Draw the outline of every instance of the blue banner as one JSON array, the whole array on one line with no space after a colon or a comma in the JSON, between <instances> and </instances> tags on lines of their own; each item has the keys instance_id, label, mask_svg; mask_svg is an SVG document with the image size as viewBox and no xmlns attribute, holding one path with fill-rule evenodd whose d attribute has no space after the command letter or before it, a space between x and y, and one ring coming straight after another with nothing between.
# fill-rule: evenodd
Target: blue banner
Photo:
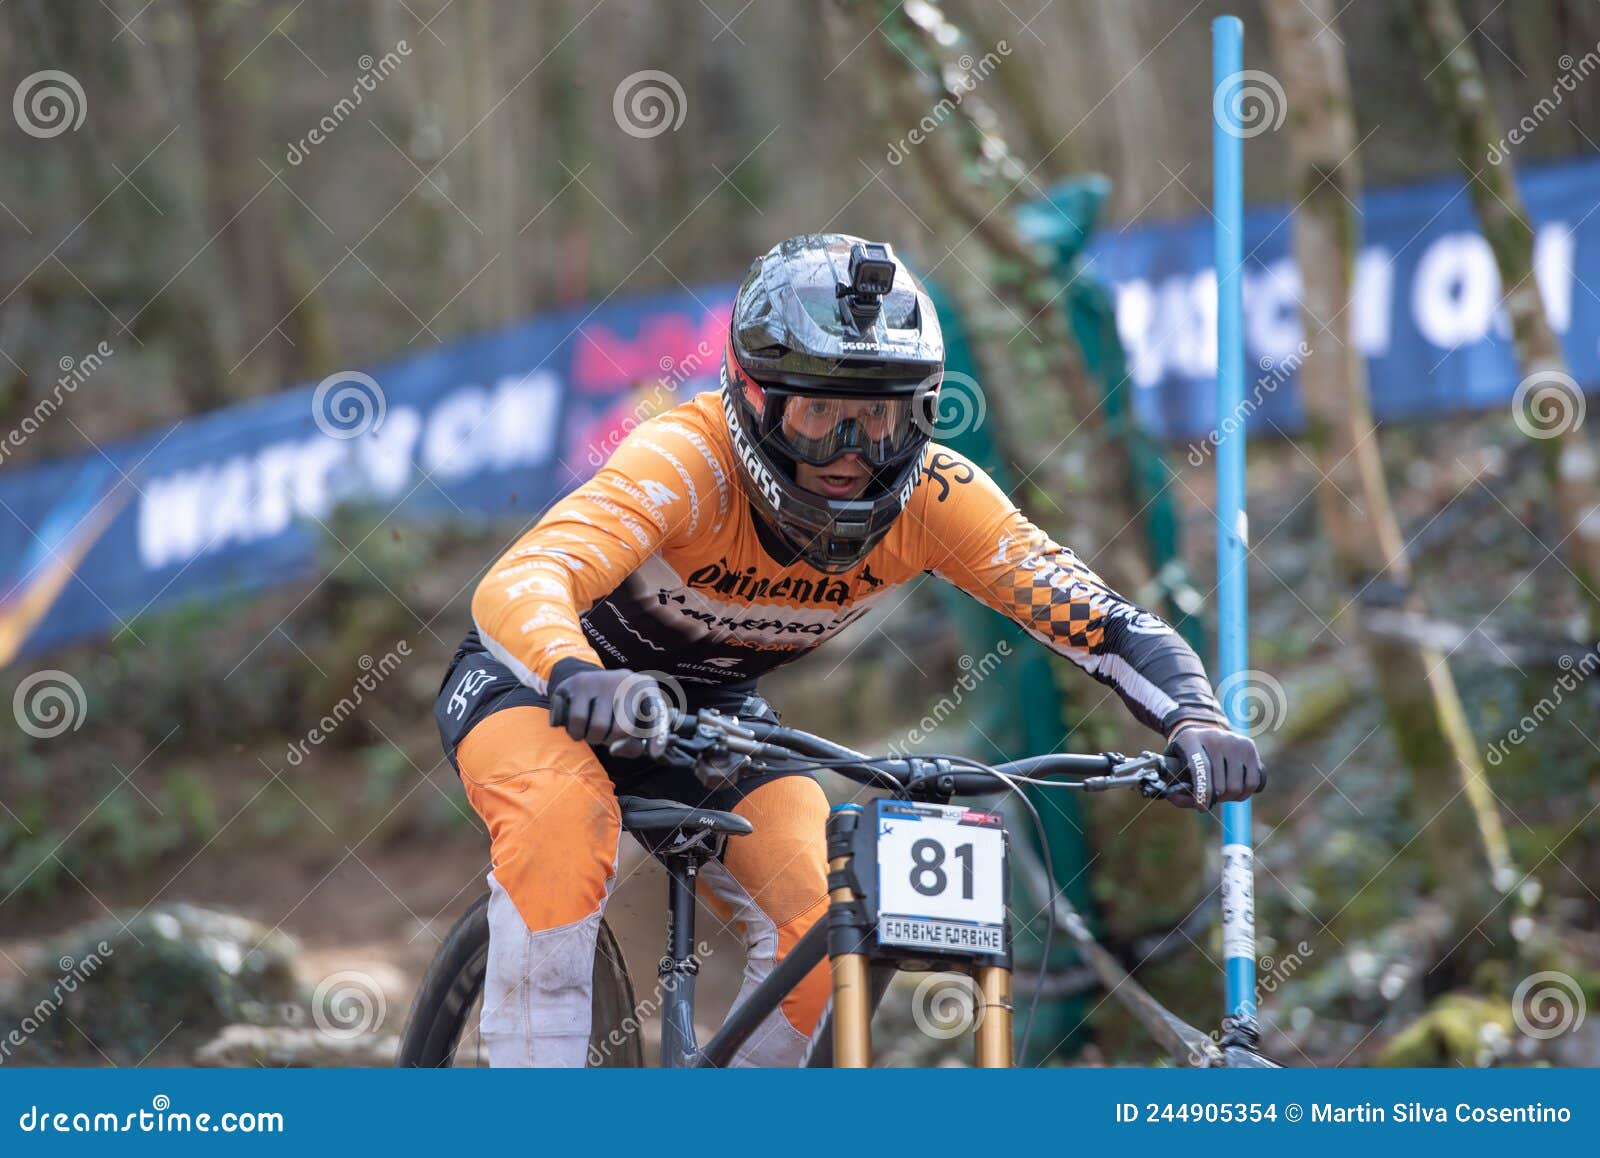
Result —
<instances>
[{"instance_id":1,"label":"blue banner","mask_svg":"<svg viewBox=\"0 0 1600 1158\"><path fill-rule=\"evenodd\" d=\"M554 498L589 476L632 425L717 381L733 286L721 286L582 310L570 310L219 411L76 457L0 476L0 662L92 634L118 633L139 616L173 600L263 588L307 573L331 511L338 503L367 502L383 513L533 517ZM116 350L103 342L94 354L78 360L53 393L58 405L115 387ZM52 418L47 398L20 430Z\"/></svg>"},{"instance_id":2,"label":"blue banner","mask_svg":"<svg viewBox=\"0 0 1600 1158\"><path fill-rule=\"evenodd\" d=\"M593 471L633 424L715 383L734 286L723 285L558 313L231 407L71 458L20 470L3 469L7 457L58 410L117 387L117 351L109 341L77 360L64 359L56 387L0 443L0 662L88 636L119 633L138 617L175 601L258 589L308 574L330 512L338 502L368 502L384 514L530 518ZM1368 361L1377 416L1397 419L1505 404L1518 384L1493 256L1477 228L1466 187L1454 180L1370 193L1362 203L1363 240L1349 320ZM1119 331L1128 351L1136 418L1149 430L1171 440L1194 440L1215 429L1216 322L1211 220L1202 218L1108 233L1090 245L1090 271L1115 288ZM1521 184L1537 229L1536 266L1547 309L1580 383L1600 385L1600 298L1575 271L1600 265L1600 218L1592 213L1600 160L1529 169ZM1295 432L1303 423L1296 372L1304 353L1288 206L1246 214L1244 312L1247 423L1252 433Z\"/></svg>"},{"instance_id":3,"label":"blue banner","mask_svg":"<svg viewBox=\"0 0 1600 1158\"><path fill-rule=\"evenodd\" d=\"M1379 419L1402 419L1503 405L1519 383L1495 260L1479 230L1467 186L1453 179L1367 193L1360 203L1361 242L1349 319L1354 338L1368 361L1374 410ZM1128 352L1137 420L1148 430L1171 440L1190 440L1215 428L1216 306L1212 221L1200 218L1105 233L1090 242L1090 271L1115 289L1119 332ZM1600 160L1528 168L1518 179L1536 233L1535 272L1553 328L1561 335L1574 378L1588 389L1600 384L1600 295L1586 285L1581 270L1600 268L1600 217L1594 215ZM1305 354L1289 205L1248 211L1244 224L1246 391L1250 433L1296 432L1303 426L1296 371Z\"/></svg>"}]
</instances>

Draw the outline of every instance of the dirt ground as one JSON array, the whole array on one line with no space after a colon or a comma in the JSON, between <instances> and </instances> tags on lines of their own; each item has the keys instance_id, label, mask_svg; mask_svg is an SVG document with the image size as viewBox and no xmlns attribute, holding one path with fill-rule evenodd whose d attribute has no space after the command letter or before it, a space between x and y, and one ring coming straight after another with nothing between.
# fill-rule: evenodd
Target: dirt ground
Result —
<instances>
[{"instance_id":1,"label":"dirt ground","mask_svg":"<svg viewBox=\"0 0 1600 1158\"><path fill-rule=\"evenodd\" d=\"M387 1008L377 1032L399 1034L415 987L454 921L486 889L487 840L465 830L443 840L334 854L283 849L240 849L219 840L169 877L85 891L9 924L0 940L0 979L14 975L41 939L112 912L125 915L145 904L165 879L159 899L236 912L291 935L302 949L297 965L308 990L337 971L360 970L375 978L387 996ZM606 916L622 947L641 1005L652 1011L657 964L664 947L666 878L661 866L625 837L617 883ZM696 937L710 946L696 986L703 1036L713 1031L741 984L742 950L732 931L702 905ZM154 1063L187 1064L186 1057L159 1055ZM653 1045L659 1030L647 1021L646 1040Z\"/></svg>"}]
</instances>

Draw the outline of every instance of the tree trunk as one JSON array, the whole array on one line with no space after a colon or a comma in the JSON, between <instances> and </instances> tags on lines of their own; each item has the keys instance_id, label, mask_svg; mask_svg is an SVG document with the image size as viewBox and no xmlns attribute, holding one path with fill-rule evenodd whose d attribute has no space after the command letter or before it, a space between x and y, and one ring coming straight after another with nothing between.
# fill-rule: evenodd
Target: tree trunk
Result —
<instances>
[{"instance_id":1,"label":"tree trunk","mask_svg":"<svg viewBox=\"0 0 1600 1158\"><path fill-rule=\"evenodd\" d=\"M958 302L984 376L983 393L1003 458L1023 462L1029 494L1017 496L1043 524L1060 526L1062 538L1122 590L1144 597L1153 585L1142 529L1147 512L1135 502L1126 446L1111 435L1100 394L1087 374L1066 310L1064 280L1051 259L1021 234L1014 216L1017 207L1038 194L1000 135L1000 120L987 101L987 85L964 88L962 56L982 56L930 1L907 10L886 0L840 0L826 10L841 19L841 52L858 43L871 93L884 106L886 137L896 139L937 108L944 119L935 132L906 151L923 182L897 178L896 189L933 203L914 210L940 240L942 278ZM1140 990L1101 970L1107 959L1081 921L1058 904L1055 910L1113 995L1176 1056L1193 1061L1178 1024ZM1069 702L1075 746L1116 749L1132 736L1117 711L1094 711L1095 697L1072 689ZM1175 823L1163 848L1165 871L1187 881L1203 880L1203 829Z\"/></svg>"},{"instance_id":2,"label":"tree trunk","mask_svg":"<svg viewBox=\"0 0 1600 1158\"><path fill-rule=\"evenodd\" d=\"M1036 177L1042 185L1078 167L1073 144L1054 123L1062 112L1052 101L1048 87L1040 83L1039 67L1048 63L1045 53L1050 51L1033 38L1033 33L1022 28L992 36L995 24L1004 29L1013 17L993 4L980 0L960 0L959 5L951 5L953 20L973 34L983 52L1004 44L1011 59L992 74L999 84L1015 125L1015 131L1027 153L1045 161ZM1114 19L1115 12L1105 13L1106 20Z\"/></svg>"},{"instance_id":3,"label":"tree trunk","mask_svg":"<svg viewBox=\"0 0 1600 1158\"><path fill-rule=\"evenodd\" d=\"M1491 164L1504 138L1480 66L1454 0L1414 0L1406 10L1422 69L1432 71L1428 81L1451 133L1481 227L1496 259L1522 381L1517 400L1528 415L1519 425L1540 435L1546 475L1554 493L1562 541L1557 545L1581 589L1592 633L1600 630L1600 467L1582 424L1583 398L1571 377L1559 341L1551 328L1534 270L1534 232L1521 199L1509 155Z\"/></svg>"},{"instance_id":4,"label":"tree trunk","mask_svg":"<svg viewBox=\"0 0 1600 1158\"><path fill-rule=\"evenodd\" d=\"M1004 357L1015 362L1031 383L1052 383L1055 389L1019 389L1007 403L1010 427L1038 467L1028 472L1045 502L1044 516L1062 510L1050 497L1095 489L1094 479L1116 479L1114 486L1100 486L1091 503L1074 504L1070 514L1084 521L1073 529L1080 553L1122 590L1142 596L1153 579L1139 536L1140 519L1123 482L1131 477L1125 446L1110 435L1100 398L1085 370L1063 306L1064 288L1050 258L1022 236L1012 216L1017 204L1040 193L999 133L1000 120L978 87L963 87L963 54L979 55L935 3L920 3L913 12L898 5L842 0L841 6L855 18L851 42L863 38L862 53L873 53L870 75L878 79L897 133L921 121L937 103L949 108L948 120L930 137L909 149L930 193L965 233L950 237L951 258L970 241L987 251L988 287L1013 323ZM1066 478L1068 458L1062 451L1068 440L1094 464L1092 479ZM998 415L1000 398L986 390L987 403ZM954 280L964 273L956 262ZM1064 410L1073 424L1061 422Z\"/></svg>"},{"instance_id":5,"label":"tree trunk","mask_svg":"<svg viewBox=\"0 0 1600 1158\"><path fill-rule=\"evenodd\" d=\"M1352 284L1359 242L1355 201L1361 187L1349 82L1341 40L1322 29L1335 18L1332 0L1267 0L1264 11L1275 60L1287 97L1294 200L1293 248L1301 279L1301 309L1306 336L1299 380L1310 441L1321 473L1316 495L1321 525L1343 580L1352 591L1371 593L1412 613L1421 613L1421 599L1411 587L1411 567L1387 488L1372 419L1365 362L1353 335ZM1358 606L1344 617L1361 637L1373 668L1389 727L1411 775L1413 804L1440 886L1458 894L1462 883L1480 878L1470 849L1481 846L1497 892L1516 884L1503 827L1446 657L1437 647L1383 636L1366 629L1367 617Z\"/></svg>"},{"instance_id":6,"label":"tree trunk","mask_svg":"<svg viewBox=\"0 0 1600 1158\"><path fill-rule=\"evenodd\" d=\"M231 22L238 16L212 0L188 0L186 8L193 44L195 98L206 201L208 234L215 237L229 298L237 304L233 311L232 357L239 359L226 384L219 384L219 392L233 399L282 386L284 337L277 329L282 316L277 310L281 287L275 245L261 225L272 201L260 188L270 177L253 156L250 108L237 97L242 79L226 75L241 56Z\"/></svg>"},{"instance_id":7,"label":"tree trunk","mask_svg":"<svg viewBox=\"0 0 1600 1158\"><path fill-rule=\"evenodd\" d=\"M469 125L477 126L467 144L473 175L473 225L467 225L472 266L462 284L450 292L461 292L464 323L449 324L447 313L439 319L453 332L487 329L507 322L519 313L522 295L517 283L515 261L501 257L503 248L514 238L521 223L513 224L512 152L516 149L515 111L528 106L529 90L519 89L513 105L504 99L513 80L503 77L500 63L506 29L497 25L497 9L487 4L472 4L466 9Z\"/></svg>"}]
</instances>

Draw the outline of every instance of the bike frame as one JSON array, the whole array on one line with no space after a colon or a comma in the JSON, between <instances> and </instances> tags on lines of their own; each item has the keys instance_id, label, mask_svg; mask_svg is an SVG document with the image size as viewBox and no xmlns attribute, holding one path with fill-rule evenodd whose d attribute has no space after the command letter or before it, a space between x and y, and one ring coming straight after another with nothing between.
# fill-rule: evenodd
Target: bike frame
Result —
<instances>
[{"instance_id":1,"label":"bike frame","mask_svg":"<svg viewBox=\"0 0 1600 1158\"><path fill-rule=\"evenodd\" d=\"M785 956L772 973L735 1008L703 1049L698 1043L694 1021L695 981L700 963L694 953L696 922L696 883L699 866L707 858L703 848L684 851L665 850L660 854L669 875L668 902L668 950L657 969L662 979L662 1018L661 1063L664 1068L724 1068L731 1065L734 1055L766 1017L780 1008L784 999L828 953L827 922L819 921Z\"/></svg>"},{"instance_id":2,"label":"bike frame","mask_svg":"<svg viewBox=\"0 0 1600 1158\"><path fill-rule=\"evenodd\" d=\"M975 978L979 1003L974 1061L982 1068L1010 1068L1014 1063L1010 915L1003 907L1003 949L992 954L933 949L917 951L881 945L878 939L876 862L869 867L872 877L857 874L855 857L876 849L876 830L860 828L861 806L846 803L831 810L827 827L830 903L826 922L818 921L730 1015L705 1047L698 1046L694 1022L694 982L700 964L694 955L695 885L699 867L720 850L699 839L652 848L669 870L668 951L658 967L663 989L662 1066L674 1068L726 1067L751 1035L826 956L831 962L833 997L812 1040L806 1064L854 1067L871 1065L871 1019L894 973L901 968L963 970ZM1059 753L1013 761L999 767L970 766L950 757L914 758L887 772L871 758L819 737L764 722L742 721L704 711L676 719L672 726L680 756L721 776L729 775L729 762L753 759L830 767L869 787L888 783L895 799L944 805L963 792L992 792L996 781L1062 772L1082 776L1075 786L1089 792L1128 787L1158 797L1171 789L1161 773L1178 774L1173 758L1149 752L1130 760L1114 752L1088 756Z\"/></svg>"},{"instance_id":3,"label":"bike frame","mask_svg":"<svg viewBox=\"0 0 1600 1158\"><path fill-rule=\"evenodd\" d=\"M872 959L873 928L863 918L860 895L851 887L853 853L841 815L860 811L857 805L844 805L830 815L830 906L827 917L813 925L758 987L728 1015L721 1027L703 1048L698 1045L694 1021L695 989L695 881L706 851L663 852L669 878L668 913L668 952L658 968L663 981L661 1064L667 1068L726 1068L742 1045L824 958L831 958L833 1001L812 1041L808 1064L839 1068L859 1068L871 1065L871 1020L900 964ZM981 1006L976 1033L976 1064L981 1068L1009 1068L1013 1065L1011 972L1008 965L979 965L973 968ZM959 967L954 961L929 961L941 968Z\"/></svg>"},{"instance_id":4,"label":"bike frame","mask_svg":"<svg viewBox=\"0 0 1600 1158\"><path fill-rule=\"evenodd\" d=\"M703 1049L698 1043L694 1021L695 981L700 963L694 954L696 915L695 883L702 858L694 853L667 852L662 855L669 875L668 906L668 954L662 958L658 971L662 979L662 1018L661 1063L664 1068L723 1068L729 1066L737 1050L795 987L827 954L827 923L820 921L796 944L773 971L729 1016Z\"/></svg>"}]
</instances>

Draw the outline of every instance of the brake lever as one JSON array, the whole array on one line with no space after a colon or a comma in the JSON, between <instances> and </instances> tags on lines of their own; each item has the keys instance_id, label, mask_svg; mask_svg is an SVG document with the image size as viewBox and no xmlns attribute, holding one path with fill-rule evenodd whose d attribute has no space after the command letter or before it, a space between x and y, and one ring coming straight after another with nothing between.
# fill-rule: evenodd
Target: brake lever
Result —
<instances>
[{"instance_id":1,"label":"brake lever","mask_svg":"<svg viewBox=\"0 0 1600 1158\"><path fill-rule=\"evenodd\" d=\"M1150 769L1140 775L1139 792L1145 797L1151 799L1165 799L1178 790L1178 786L1166 781L1157 770Z\"/></svg>"},{"instance_id":2,"label":"brake lever","mask_svg":"<svg viewBox=\"0 0 1600 1158\"><path fill-rule=\"evenodd\" d=\"M1102 776L1089 778L1083 781L1084 788L1089 791L1105 791L1120 787L1137 787L1142 796L1152 799L1164 799L1183 787L1166 779L1167 759L1163 754L1146 751L1134 759L1116 758L1115 772Z\"/></svg>"},{"instance_id":3,"label":"brake lever","mask_svg":"<svg viewBox=\"0 0 1600 1158\"><path fill-rule=\"evenodd\" d=\"M706 787L715 789L733 784L744 774L763 745L755 739L755 733L735 717L702 707L698 712L681 714L675 722L666 751L661 758L662 763L673 767L690 769Z\"/></svg>"},{"instance_id":4,"label":"brake lever","mask_svg":"<svg viewBox=\"0 0 1600 1158\"><path fill-rule=\"evenodd\" d=\"M691 717L685 716L686 720L693 719L695 732L713 733L726 737L737 737L748 740L755 740L755 732L736 716L724 714L709 708L702 708Z\"/></svg>"},{"instance_id":5,"label":"brake lever","mask_svg":"<svg viewBox=\"0 0 1600 1158\"><path fill-rule=\"evenodd\" d=\"M1079 782L1084 790L1092 792L1106 791L1123 787L1137 786L1143 795L1150 797L1164 796L1170 788L1155 770L1146 768L1087 778Z\"/></svg>"},{"instance_id":6,"label":"brake lever","mask_svg":"<svg viewBox=\"0 0 1600 1158\"><path fill-rule=\"evenodd\" d=\"M1140 790L1149 798L1165 799L1184 793L1192 793L1193 786L1187 781L1187 764L1180 758L1161 753L1147 751L1141 754L1140 763L1148 766L1148 781Z\"/></svg>"}]
</instances>

